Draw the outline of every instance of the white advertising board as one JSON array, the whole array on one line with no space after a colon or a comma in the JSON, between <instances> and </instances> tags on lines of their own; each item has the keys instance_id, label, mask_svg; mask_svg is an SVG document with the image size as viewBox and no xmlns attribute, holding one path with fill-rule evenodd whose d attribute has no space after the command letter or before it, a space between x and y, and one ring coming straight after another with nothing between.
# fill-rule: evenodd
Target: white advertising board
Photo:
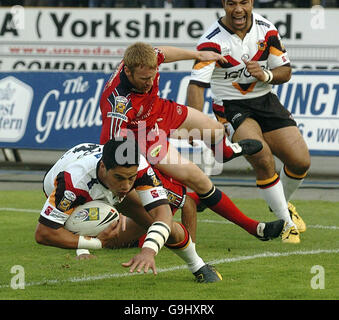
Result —
<instances>
[{"instance_id":1,"label":"white advertising board","mask_svg":"<svg viewBox=\"0 0 339 320\"><path fill-rule=\"evenodd\" d=\"M2 44L0 48L0 71L44 71L96 71L111 72L121 59L125 48L130 44L137 41L144 41L155 45L172 45L191 49L195 48L196 42L210 24L224 14L223 9L149 9L131 8L127 9L63 8L23 8L15 12L10 8L0 8L0 33ZM260 9L259 13L266 17L275 24L279 31L289 52L294 69L302 69L339 70L339 38L337 34L339 14L339 9ZM189 71L193 62L181 62L168 65L167 70Z\"/></svg>"}]
</instances>

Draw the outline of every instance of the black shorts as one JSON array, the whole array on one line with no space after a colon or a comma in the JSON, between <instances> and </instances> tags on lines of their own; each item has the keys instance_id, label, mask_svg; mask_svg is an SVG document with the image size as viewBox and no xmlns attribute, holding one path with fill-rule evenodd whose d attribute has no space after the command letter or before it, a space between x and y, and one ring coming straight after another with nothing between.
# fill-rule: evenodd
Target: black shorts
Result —
<instances>
[{"instance_id":1,"label":"black shorts","mask_svg":"<svg viewBox=\"0 0 339 320\"><path fill-rule=\"evenodd\" d=\"M280 102L277 96L271 92L265 95L257 98L238 100L223 100L224 111L226 120L231 123L235 131L246 118L252 118L260 125L262 132L267 132L281 128L291 126L295 126L297 125L291 114Z\"/></svg>"}]
</instances>

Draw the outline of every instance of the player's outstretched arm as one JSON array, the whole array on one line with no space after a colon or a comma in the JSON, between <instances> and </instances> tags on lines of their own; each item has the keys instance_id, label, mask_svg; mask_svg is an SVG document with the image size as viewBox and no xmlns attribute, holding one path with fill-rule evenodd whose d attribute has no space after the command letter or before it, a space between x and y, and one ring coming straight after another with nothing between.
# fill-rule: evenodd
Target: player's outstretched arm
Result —
<instances>
[{"instance_id":1,"label":"player's outstretched arm","mask_svg":"<svg viewBox=\"0 0 339 320\"><path fill-rule=\"evenodd\" d=\"M127 218L120 214L120 218L117 224L113 224L109 225L106 229L99 233L96 238L84 236L80 236L71 232L67 230L62 226L55 229L45 225L41 223L38 223L35 234L35 239L37 243L44 245L51 246L68 249L100 249L110 242L114 237L118 237L120 232L125 230L125 219Z\"/></svg>"},{"instance_id":2,"label":"player's outstretched arm","mask_svg":"<svg viewBox=\"0 0 339 320\"><path fill-rule=\"evenodd\" d=\"M43 245L59 247L59 248L74 249L78 247L79 236L74 234L62 227L55 229L47 226L41 223L38 223L35 234L35 238L36 242Z\"/></svg>"},{"instance_id":3,"label":"player's outstretched arm","mask_svg":"<svg viewBox=\"0 0 339 320\"><path fill-rule=\"evenodd\" d=\"M199 51L183 49L175 47L169 46L165 46L163 47L159 47L159 49L163 52L165 56L165 61L163 62L171 62L183 60L189 60L210 61L220 61L224 63L227 63L227 61L222 55L217 53L213 51Z\"/></svg>"}]
</instances>

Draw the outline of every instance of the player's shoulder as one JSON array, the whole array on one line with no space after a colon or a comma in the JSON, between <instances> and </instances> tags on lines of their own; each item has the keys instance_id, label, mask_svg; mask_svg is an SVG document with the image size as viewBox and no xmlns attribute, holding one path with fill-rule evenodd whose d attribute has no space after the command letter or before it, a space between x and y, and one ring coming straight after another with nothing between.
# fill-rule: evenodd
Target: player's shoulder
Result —
<instances>
[{"instance_id":1,"label":"player's shoulder","mask_svg":"<svg viewBox=\"0 0 339 320\"><path fill-rule=\"evenodd\" d=\"M221 25L219 21L221 19L219 19L209 26L199 40L199 43L206 42L214 42L218 41L221 34L223 30L223 26Z\"/></svg>"},{"instance_id":2,"label":"player's shoulder","mask_svg":"<svg viewBox=\"0 0 339 320\"><path fill-rule=\"evenodd\" d=\"M115 70L110 76L106 83L104 88L104 92L111 88L116 87L120 82L120 74L122 71L124 67L124 61L122 60L116 68Z\"/></svg>"},{"instance_id":3,"label":"player's shoulder","mask_svg":"<svg viewBox=\"0 0 339 320\"><path fill-rule=\"evenodd\" d=\"M277 30L273 23L266 18L259 14L255 12L253 12L253 24L258 28L260 28L267 32L271 30Z\"/></svg>"},{"instance_id":4,"label":"player's shoulder","mask_svg":"<svg viewBox=\"0 0 339 320\"><path fill-rule=\"evenodd\" d=\"M95 170L98 162L102 158L103 145L92 143L84 143L77 145L70 149L65 155L64 164L65 162L65 168L72 176L74 180L82 179L81 177Z\"/></svg>"},{"instance_id":5,"label":"player's shoulder","mask_svg":"<svg viewBox=\"0 0 339 320\"><path fill-rule=\"evenodd\" d=\"M212 24L200 38L197 44L197 49L200 50L210 50L214 51L218 53L221 53L221 48L225 46L227 43L229 39L229 33L223 27L221 23L220 25L219 19Z\"/></svg>"},{"instance_id":6,"label":"player's shoulder","mask_svg":"<svg viewBox=\"0 0 339 320\"><path fill-rule=\"evenodd\" d=\"M85 156L100 154L101 154L103 149L103 145L95 143L91 143L87 142L88 143L82 143L72 147L73 148L69 149L67 153L71 153L76 155L79 159Z\"/></svg>"}]
</instances>

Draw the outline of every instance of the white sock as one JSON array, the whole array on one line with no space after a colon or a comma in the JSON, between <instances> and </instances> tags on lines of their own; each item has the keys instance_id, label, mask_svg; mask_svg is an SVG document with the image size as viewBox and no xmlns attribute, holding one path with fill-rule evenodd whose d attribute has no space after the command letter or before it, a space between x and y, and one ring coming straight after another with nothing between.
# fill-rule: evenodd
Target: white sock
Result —
<instances>
[{"instance_id":1,"label":"white sock","mask_svg":"<svg viewBox=\"0 0 339 320\"><path fill-rule=\"evenodd\" d=\"M280 179L282 183L286 200L288 202L291 198L295 191L297 190L304 180L303 178L300 179L291 177L286 175L284 168L284 165L281 169L280 174Z\"/></svg>"},{"instance_id":2,"label":"white sock","mask_svg":"<svg viewBox=\"0 0 339 320\"><path fill-rule=\"evenodd\" d=\"M189 239L188 245L184 248L176 249L170 248L172 252L176 254L187 263L189 270L193 273L197 271L203 266L205 265L205 262L198 255L195 248L195 243L192 242L191 237Z\"/></svg>"},{"instance_id":3,"label":"white sock","mask_svg":"<svg viewBox=\"0 0 339 320\"><path fill-rule=\"evenodd\" d=\"M278 219L282 219L287 222L287 227L294 226L294 224L290 216L288 209L287 204L284 193L283 186L280 180L278 182L271 186L266 188L260 188L259 186L259 191L261 195L267 203L274 213Z\"/></svg>"}]
</instances>

